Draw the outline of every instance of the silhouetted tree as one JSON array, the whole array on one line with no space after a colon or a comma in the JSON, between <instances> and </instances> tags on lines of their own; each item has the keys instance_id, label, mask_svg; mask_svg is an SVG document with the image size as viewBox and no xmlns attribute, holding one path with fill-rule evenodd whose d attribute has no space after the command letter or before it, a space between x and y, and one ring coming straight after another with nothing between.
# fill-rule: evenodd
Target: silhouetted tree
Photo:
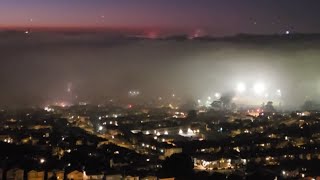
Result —
<instances>
[{"instance_id":1,"label":"silhouetted tree","mask_svg":"<svg viewBox=\"0 0 320 180\"><path fill-rule=\"evenodd\" d=\"M275 108L273 107L273 103L274 102L271 101L267 102L267 103L263 108L265 112L275 112Z\"/></svg>"},{"instance_id":2,"label":"silhouetted tree","mask_svg":"<svg viewBox=\"0 0 320 180\"><path fill-rule=\"evenodd\" d=\"M49 178L49 180L57 180L58 179L55 172L54 172L52 177Z\"/></svg>"},{"instance_id":3,"label":"silhouetted tree","mask_svg":"<svg viewBox=\"0 0 320 180\"><path fill-rule=\"evenodd\" d=\"M168 158L163 162L161 172L162 176L170 177L174 177L178 180L180 179L183 180L192 179L194 164L191 157L189 155L182 153L178 153L180 154L174 154Z\"/></svg>"},{"instance_id":4,"label":"silhouetted tree","mask_svg":"<svg viewBox=\"0 0 320 180\"><path fill-rule=\"evenodd\" d=\"M221 110L222 108L222 103L219 99L219 101L213 101L211 104L212 108L216 110Z\"/></svg>"},{"instance_id":5,"label":"silhouetted tree","mask_svg":"<svg viewBox=\"0 0 320 180\"><path fill-rule=\"evenodd\" d=\"M301 109L306 111L310 111L315 109L315 105L313 101L308 100L306 101L305 102L302 107Z\"/></svg>"},{"instance_id":6,"label":"silhouetted tree","mask_svg":"<svg viewBox=\"0 0 320 180\"><path fill-rule=\"evenodd\" d=\"M209 178L211 180L225 180L226 179L226 175L221 173L215 173L217 172L213 173L212 174Z\"/></svg>"},{"instance_id":7,"label":"silhouetted tree","mask_svg":"<svg viewBox=\"0 0 320 180\"><path fill-rule=\"evenodd\" d=\"M189 112L188 110L188 114L187 118L191 120L193 120L197 118L197 111L195 110L190 110Z\"/></svg>"},{"instance_id":8,"label":"silhouetted tree","mask_svg":"<svg viewBox=\"0 0 320 180\"><path fill-rule=\"evenodd\" d=\"M199 172L194 175L194 179L201 180L209 180L209 173L205 171L200 171L202 172Z\"/></svg>"},{"instance_id":9,"label":"silhouetted tree","mask_svg":"<svg viewBox=\"0 0 320 180\"><path fill-rule=\"evenodd\" d=\"M181 109L188 111L196 109L197 105L196 101L188 99L190 100L186 101L186 103L181 106Z\"/></svg>"},{"instance_id":10,"label":"silhouetted tree","mask_svg":"<svg viewBox=\"0 0 320 180\"><path fill-rule=\"evenodd\" d=\"M248 178L245 179L250 180L255 180L259 179L263 180L261 179L266 180L274 180L276 176L277 175L270 174L272 173L268 173L265 171L266 172L260 171L258 171L254 173L246 177Z\"/></svg>"},{"instance_id":11,"label":"silhouetted tree","mask_svg":"<svg viewBox=\"0 0 320 180\"><path fill-rule=\"evenodd\" d=\"M231 103L231 106L230 107L232 111L234 111L238 108L237 107L235 103Z\"/></svg>"},{"instance_id":12,"label":"silhouetted tree","mask_svg":"<svg viewBox=\"0 0 320 180\"><path fill-rule=\"evenodd\" d=\"M233 97L234 97L234 93L227 93L223 94L220 98L221 104L222 102L222 107L225 109L229 109L231 105Z\"/></svg>"},{"instance_id":13,"label":"silhouetted tree","mask_svg":"<svg viewBox=\"0 0 320 180\"><path fill-rule=\"evenodd\" d=\"M230 175L226 178L229 180L242 180L245 178L239 175L233 174Z\"/></svg>"}]
</instances>

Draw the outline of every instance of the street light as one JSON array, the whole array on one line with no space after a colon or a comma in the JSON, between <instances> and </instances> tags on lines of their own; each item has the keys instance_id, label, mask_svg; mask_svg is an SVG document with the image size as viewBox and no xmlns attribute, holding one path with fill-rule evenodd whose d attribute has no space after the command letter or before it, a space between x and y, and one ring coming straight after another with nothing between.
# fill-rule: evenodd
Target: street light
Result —
<instances>
[{"instance_id":1,"label":"street light","mask_svg":"<svg viewBox=\"0 0 320 180\"><path fill-rule=\"evenodd\" d=\"M280 89L277 90L277 95L281 97L282 95L282 93Z\"/></svg>"},{"instance_id":2,"label":"street light","mask_svg":"<svg viewBox=\"0 0 320 180\"><path fill-rule=\"evenodd\" d=\"M99 131L102 131L103 130L103 126L99 126Z\"/></svg>"},{"instance_id":3,"label":"street light","mask_svg":"<svg viewBox=\"0 0 320 180\"><path fill-rule=\"evenodd\" d=\"M41 164L45 163L45 159L43 158L41 158L40 161Z\"/></svg>"},{"instance_id":4,"label":"street light","mask_svg":"<svg viewBox=\"0 0 320 180\"><path fill-rule=\"evenodd\" d=\"M242 93L246 91L246 85L243 83L238 83L237 86L236 90L238 91L236 92Z\"/></svg>"},{"instance_id":5,"label":"street light","mask_svg":"<svg viewBox=\"0 0 320 180\"><path fill-rule=\"evenodd\" d=\"M220 93L215 93L215 95L214 95L216 99L218 99L222 96L221 95Z\"/></svg>"},{"instance_id":6,"label":"street light","mask_svg":"<svg viewBox=\"0 0 320 180\"><path fill-rule=\"evenodd\" d=\"M255 93L259 95L263 93L265 90L265 85L262 83L256 83L253 88Z\"/></svg>"}]
</instances>

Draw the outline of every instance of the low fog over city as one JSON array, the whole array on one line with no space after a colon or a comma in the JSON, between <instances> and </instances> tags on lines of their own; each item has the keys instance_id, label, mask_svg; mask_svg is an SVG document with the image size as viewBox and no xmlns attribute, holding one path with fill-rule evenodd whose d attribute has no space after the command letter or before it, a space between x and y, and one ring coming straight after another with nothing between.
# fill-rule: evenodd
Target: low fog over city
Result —
<instances>
[{"instance_id":1,"label":"low fog over city","mask_svg":"<svg viewBox=\"0 0 320 180\"><path fill-rule=\"evenodd\" d=\"M1 105L11 106L28 105L42 105L59 101L68 101L68 89L72 88L73 95L85 102L102 103L104 98L126 98L129 91L136 90L141 92L140 98L142 102L164 96L175 94L183 100L199 100L217 93L237 92L237 86L245 86L243 92L235 94L239 104L261 104L271 99L282 102L283 106L294 108L301 106L304 101L309 99L318 100L320 92L320 80L318 75L320 39L299 38L295 35L282 35L280 40L272 36L266 37L254 36L243 39L236 37L212 39L177 39L173 38L152 39L136 38L95 33L24 33L20 32L10 33L2 32L0 42L1 50L1 80L2 84ZM260 83L263 87L263 92L256 93L253 87ZM279 92L281 90L281 97L276 97Z\"/></svg>"}]
</instances>

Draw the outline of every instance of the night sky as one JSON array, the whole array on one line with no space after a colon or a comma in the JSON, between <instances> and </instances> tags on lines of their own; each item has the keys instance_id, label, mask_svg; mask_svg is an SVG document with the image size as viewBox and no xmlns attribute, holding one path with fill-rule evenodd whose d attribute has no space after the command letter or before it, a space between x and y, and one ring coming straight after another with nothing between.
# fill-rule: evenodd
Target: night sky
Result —
<instances>
[{"instance_id":1,"label":"night sky","mask_svg":"<svg viewBox=\"0 0 320 180\"><path fill-rule=\"evenodd\" d=\"M199 31L213 35L221 35L241 33L261 33L265 34L282 33L288 30L295 32L311 33L320 31L319 11L320 1L316 0L261 0L257 1L249 0L201 0L197 1L193 0L88 0L28 0L24 1L18 0L0 0L0 25L2 28L27 27L46 27L55 28L59 27L90 28L146 28L152 29L160 32L165 29L174 33Z\"/></svg>"}]
</instances>

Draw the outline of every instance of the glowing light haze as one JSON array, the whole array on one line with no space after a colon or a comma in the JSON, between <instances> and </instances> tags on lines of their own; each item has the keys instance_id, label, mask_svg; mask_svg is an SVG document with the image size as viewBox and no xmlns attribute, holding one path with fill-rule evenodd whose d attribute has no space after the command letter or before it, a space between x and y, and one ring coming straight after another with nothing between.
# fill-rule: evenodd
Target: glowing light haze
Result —
<instances>
[{"instance_id":1,"label":"glowing light haze","mask_svg":"<svg viewBox=\"0 0 320 180\"><path fill-rule=\"evenodd\" d=\"M214 41L210 42L202 41L138 40L102 38L101 34L93 35L82 34L74 35L36 33L29 35L13 35L0 39L1 55L0 68L1 92L0 97L2 105L28 104L37 102L42 103L49 99L66 98L72 93L80 98L100 102L103 98L112 97L128 97L128 93L139 92L139 98L154 99L168 96L172 98L199 99L204 103L211 97L211 101L218 98L223 93L235 89L240 82L245 84L245 89L242 84L238 87L243 96L256 94L260 97L269 96L280 97L288 104L300 105L307 97L318 99L320 92L320 75L318 69L320 62L318 62L320 41L286 41L282 43L273 42L257 46L255 43L218 42ZM301 42L305 46L300 46Z\"/></svg>"}]
</instances>

